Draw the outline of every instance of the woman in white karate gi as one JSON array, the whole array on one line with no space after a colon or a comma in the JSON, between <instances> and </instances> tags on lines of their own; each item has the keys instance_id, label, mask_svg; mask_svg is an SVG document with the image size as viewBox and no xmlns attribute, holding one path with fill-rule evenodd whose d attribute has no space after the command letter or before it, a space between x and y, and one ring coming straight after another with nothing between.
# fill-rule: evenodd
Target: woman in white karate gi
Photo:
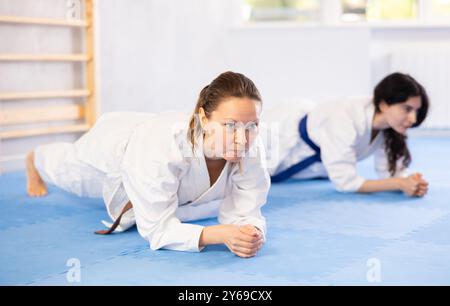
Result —
<instances>
[{"instance_id":1,"label":"woman in white karate gi","mask_svg":"<svg viewBox=\"0 0 450 306\"><path fill-rule=\"evenodd\" d=\"M112 113L101 116L91 130L74 143L56 143L37 147L27 158L27 188L29 196L42 196L47 194L46 181L80 196L103 197L109 215L116 222L112 225L104 222L111 229L96 232L100 234L109 234L115 229L123 231L135 224L141 236L147 240L153 250L162 248L183 251L201 251L204 246L224 243L232 252L241 257L254 257L265 241L266 223L260 209L265 203L271 180L265 166L264 146L257 136L259 116L262 104L260 95L254 83L242 74L227 72L220 75L201 91L193 115L178 113L167 113L156 115L137 113ZM206 227L185 222L217 216L220 224Z\"/></svg>"},{"instance_id":2,"label":"woman in white karate gi","mask_svg":"<svg viewBox=\"0 0 450 306\"><path fill-rule=\"evenodd\" d=\"M419 126L426 119L429 103L425 88L409 75L395 73L386 77L377 85L372 98L353 98L333 103L328 103L311 107L310 103L301 103L297 105L291 105L287 108L265 109L261 121L268 129L262 137L266 142L269 171L273 182L280 182L290 178L304 179L329 177L338 191L368 193L399 190L410 196L424 196L428 189L428 184L419 172L408 175L406 171L412 159L407 145L407 130ZM380 179L370 180L357 174L356 164L374 153L375 167Z\"/></svg>"}]
</instances>

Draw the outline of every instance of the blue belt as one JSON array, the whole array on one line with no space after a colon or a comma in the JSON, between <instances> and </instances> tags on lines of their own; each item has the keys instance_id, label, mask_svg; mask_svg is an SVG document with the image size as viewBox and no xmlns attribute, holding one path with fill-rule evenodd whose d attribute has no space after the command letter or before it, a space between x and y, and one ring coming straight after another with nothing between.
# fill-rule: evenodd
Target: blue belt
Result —
<instances>
[{"instance_id":1,"label":"blue belt","mask_svg":"<svg viewBox=\"0 0 450 306\"><path fill-rule=\"evenodd\" d=\"M277 174L271 177L271 181L276 183L277 182L285 181L294 175L304 170L313 164L317 162L321 162L320 152L320 148L309 138L307 130L307 115L300 120L299 127L299 133L304 142L310 146L316 153L312 156L307 158L288 168Z\"/></svg>"}]
</instances>

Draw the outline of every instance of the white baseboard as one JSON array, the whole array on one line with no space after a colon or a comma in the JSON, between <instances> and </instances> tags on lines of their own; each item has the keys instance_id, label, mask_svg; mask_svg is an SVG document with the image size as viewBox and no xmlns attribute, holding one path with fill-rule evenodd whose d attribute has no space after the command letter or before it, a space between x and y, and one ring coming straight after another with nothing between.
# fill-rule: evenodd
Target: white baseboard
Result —
<instances>
[{"instance_id":1,"label":"white baseboard","mask_svg":"<svg viewBox=\"0 0 450 306\"><path fill-rule=\"evenodd\" d=\"M412 137L416 136L423 137L450 137L450 129L427 129L423 128L425 129L420 129L414 130L414 129L409 132L408 131L408 136L412 136Z\"/></svg>"},{"instance_id":2,"label":"white baseboard","mask_svg":"<svg viewBox=\"0 0 450 306\"><path fill-rule=\"evenodd\" d=\"M26 155L24 154L18 154L16 155L0 156L0 175L7 172L11 172L15 171L24 170L25 168L25 159Z\"/></svg>"}]
</instances>

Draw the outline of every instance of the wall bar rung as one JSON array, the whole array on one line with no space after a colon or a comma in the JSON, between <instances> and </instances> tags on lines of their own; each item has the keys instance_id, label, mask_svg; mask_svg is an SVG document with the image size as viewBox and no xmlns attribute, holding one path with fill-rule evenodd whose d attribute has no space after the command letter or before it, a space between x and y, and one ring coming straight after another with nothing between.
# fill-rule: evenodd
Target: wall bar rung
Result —
<instances>
[{"instance_id":1,"label":"wall bar rung","mask_svg":"<svg viewBox=\"0 0 450 306\"><path fill-rule=\"evenodd\" d=\"M15 100L36 99L42 99L65 98L88 97L90 94L89 90L83 89L77 89L79 90L55 91L51 91L29 92L6 92L0 93L0 100Z\"/></svg>"},{"instance_id":2,"label":"wall bar rung","mask_svg":"<svg viewBox=\"0 0 450 306\"><path fill-rule=\"evenodd\" d=\"M86 62L91 59L87 54L0 54L0 61L44 61L65 62Z\"/></svg>"},{"instance_id":3,"label":"wall bar rung","mask_svg":"<svg viewBox=\"0 0 450 306\"><path fill-rule=\"evenodd\" d=\"M82 20L57 19L45 18L24 17L14 16L0 16L0 23L18 24L29 25L37 25L52 26L75 27L88 27L89 25L88 21Z\"/></svg>"},{"instance_id":4,"label":"wall bar rung","mask_svg":"<svg viewBox=\"0 0 450 306\"><path fill-rule=\"evenodd\" d=\"M76 120L80 120L84 118L84 106L80 104L70 104L66 105L61 105L49 107L31 108L18 108L4 109L0 114L0 125L12 125L34 123L55 121Z\"/></svg>"},{"instance_id":5,"label":"wall bar rung","mask_svg":"<svg viewBox=\"0 0 450 306\"><path fill-rule=\"evenodd\" d=\"M76 125L71 125L52 127L40 128L36 128L25 130L0 131L0 139L7 139L25 137L44 135L53 134L65 133L84 132L89 129L89 124L74 124Z\"/></svg>"}]
</instances>

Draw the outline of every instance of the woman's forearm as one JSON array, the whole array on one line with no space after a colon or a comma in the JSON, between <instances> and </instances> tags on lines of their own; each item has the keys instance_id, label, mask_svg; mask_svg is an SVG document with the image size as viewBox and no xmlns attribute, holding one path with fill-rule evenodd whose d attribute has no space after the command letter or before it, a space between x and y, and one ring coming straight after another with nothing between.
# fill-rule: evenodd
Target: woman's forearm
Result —
<instances>
[{"instance_id":1,"label":"woman's forearm","mask_svg":"<svg viewBox=\"0 0 450 306\"><path fill-rule=\"evenodd\" d=\"M401 183L401 179L399 178L387 178L389 179L371 180L366 180L357 192L360 193L370 193L386 191L397 191L402 190Z\"/></svg>"},{"instance_id":2,"label":"woman's forearm","mask_svg":"<svg viewBox=\"0 0 450 306\"><path fill-rule=\"evenodd\" d=\"M199 247L201 247L209 245L220 244L224 243L223 234L225 227L225 225L216 225L214 226L210 226L204 227L200 237L199 243Z\"/></svg>"}]
</instances>

